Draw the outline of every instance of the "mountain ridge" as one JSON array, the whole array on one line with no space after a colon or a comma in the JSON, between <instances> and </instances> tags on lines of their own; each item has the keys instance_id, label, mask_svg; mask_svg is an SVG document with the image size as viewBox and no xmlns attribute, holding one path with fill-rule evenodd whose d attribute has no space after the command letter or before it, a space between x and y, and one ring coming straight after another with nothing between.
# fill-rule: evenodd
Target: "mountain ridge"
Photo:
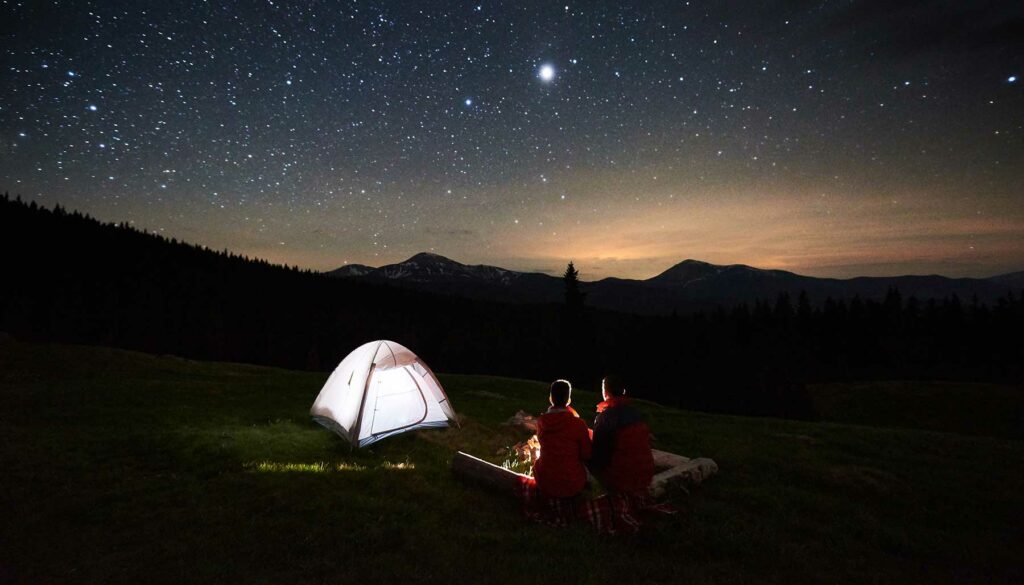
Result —
<instances>
[{"instance_id":1,"label":"mountain ridge","mask_svg":"<svg viewBox=\"0 0 1024 585\"><path fill-rule=\"evenodd\" d=\"M882 298L894 287L905 297L915 296L920 299L941 298L957 295L965 299L975 297L984 302L993 302L1017 287L1024 287L1024 271L983 278L952 278L939 275L863 276L844 279L811 277L783 270L759 268L743 264L718 265L694 259L686 259L650 278L641 280L612 277L581 283L590 305L600 308L640 314L660 314L691 311L725 305L770 300L784 293L794 297L804 292L812 302L822 302L826 299ZM435 293L502 301L550 303L562 301L562 278L539 272L523 272L484 264L468 265L435 253L421 252L404 261L374 268L359 264L346 265L326 273L333 277L391 284Z\"/></svg>"}]
</instances>

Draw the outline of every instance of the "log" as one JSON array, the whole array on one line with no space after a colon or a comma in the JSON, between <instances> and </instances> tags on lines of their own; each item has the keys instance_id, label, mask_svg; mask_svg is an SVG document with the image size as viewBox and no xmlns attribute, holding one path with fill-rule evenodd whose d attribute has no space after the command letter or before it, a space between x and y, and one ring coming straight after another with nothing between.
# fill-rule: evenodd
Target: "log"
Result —
<instances>
[{"instance_id":1,"label":"log","mask_svg":"<svg viewBox=\"0 0 1024 585\"><path fill-rule=\"evenodd\" d=\"M718 472L718 466L713 460L706 458L697 458L688 460L655 475L651 484L651 494L656 497L662 495L672 486L680 486L687 489L698 485Z\"/></svg>"},{"instance_id":2,"label":"log","mask_svg":"<svg viewBox=\"0 0 1024 585\"><path fill-rule=\"evenodd\" d=\"M669 468L682 465L690 461L690 459L680 455L655 449L651 450L654 462L655 468Z\"/></svg>"},{"instance_id":3,"label":"log","mask_svg":"<svg viewBox=\"0 0 1024 585\"><path fill-rule=\"evenodd\" d=\"M524 482L530 481L529 476L517 473L488 462L458 450L454 456L452 462L452 471L457 477L483 486L508 496L516 496L519 488Z\"/></svg>"},{"instance_id":4,"label":"log","mask_svg":"<svg viewBox=\"0 0 1024 585\"><path fill-rule=\"evenodd\" d=\"M698 485L718 472L718 466L713 460L706 458L691 459L672 453L652 449L656 467L669 467L655 475L651 484L651 495L656 496L662 495L673 486L690 488ZM523 483L532 480L529 476L511 471L458 450L454 456L452 462L452 471L458 478L478 484L508 496L515 496Z\"/></svg>"}]
</instances>

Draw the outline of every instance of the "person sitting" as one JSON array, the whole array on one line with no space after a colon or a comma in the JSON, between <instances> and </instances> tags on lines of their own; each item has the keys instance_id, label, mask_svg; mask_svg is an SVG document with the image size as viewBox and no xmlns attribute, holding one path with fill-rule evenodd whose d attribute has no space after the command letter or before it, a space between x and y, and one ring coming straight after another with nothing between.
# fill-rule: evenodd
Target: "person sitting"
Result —
<instances>
[{"instance_id":1,"label":"person sitting","mask_svg":"<svg viewBox=\"0 0 1024 585\"><path fill-rule=\"evenodd\" d=\"M594 421L592 455L588 468L610 493L642 498L647 497L654 472L654 465L650 441L650 429L643 414L630 404L630 399L626 397L626 388L621 379L615 376L606 376L602 382L602 393L604 401L597 405L597 415Z\"/></svg>"},{"instance_id":2,"label":"person sitting","mask_svg":"<svg viewBox=\"0 0 1024 585\"><path fill-rule=\"evenodd\" d=\"M565 380L557 380L551 384L549 396L550 408L539 417L537 435L540 445L540 454L533 468L537 489L543 497L551 499L576 498L587 486L587 474L585 463L591 456L591 443L588 426L571 407L571 384Z\"/></svg>"}]
</instances>

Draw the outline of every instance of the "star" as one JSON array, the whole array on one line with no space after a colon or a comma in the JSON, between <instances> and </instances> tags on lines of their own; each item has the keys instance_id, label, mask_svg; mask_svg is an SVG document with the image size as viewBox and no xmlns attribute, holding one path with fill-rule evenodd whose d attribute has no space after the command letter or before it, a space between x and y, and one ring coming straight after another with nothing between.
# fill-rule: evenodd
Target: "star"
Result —
<instances>
[{"instance_id":1,"label":"star","mask_svg":"<svg viewBox=\"0 0 1024 585\"><path fill-rule=\"evenodd\" d=\"M1015 130L1024 122L1019 109L1021 63L1010 48L979 56L1011 39L928 46L913 66L871 75L860 47L876 47L879 58L900 57L883 39L911 21L926 40L960 9L937 2L899 11L890 21L829 35L833 9L785 22L755 6L705 7L680 16L670 2L616 10L521 2L522 19L473 1L454 11L443 2L355 9L345 23L313 23L326 2L307 2L305 10L283 8L272 0L273 21L256 5L229 10L179 9L172 14L95 9L89 2L33 3L33 22L55 19L62 29L42 47L19 19L4 47L4 72L17 82L0 96L0 133L8 146L0 160L0 184L116 220L132 217L150 227L173 217L179 228L221 248L265 249L287 240L291 262L330 270L336 258L369 259L385 247L368 236L385 227L399 226L408 234L387 263L437 244L438 251L469 262L516 255L519 243L547 259L562 253L560 245L534 238L555 228L583 254L618 246L593 235L614 224L633 234L632 221L661 220L678 232L693 213L751 214L777 198L790 224L765 222L763 237L817 225L817 208L804 210L797 192L805 186L837 184L851 200L911 189L919 205L934 207L951 226L960 220L954 192L967 191L976 179L987 185L967 198L982 208L1006 208L1016 223L1024 217L1024 203L1011 172ZM1024 267L1024 247L1007 234L999 256L965 270L1010 272ZM215 202L264 220L252 241L239 237L241 215L210 216L203 205L211 188L224 189ZM1013 3L979 3L979 18L995 27L1015 22ZM717 222L713 238L746 237L738 220ZM685 252L636 227L664 259ZM817 245L828 252L843 247L847 238L823 229ZM945 119L949 103L978 104L954 123ZM491 226L511 224L523 233L504 241ZM772 184L772 194L746 206L761 181ZM903 158L898 145L941 143ZM865 202L863 230L870 234L876 218ZM961 250L952 232L948 236L950 259ZM932 175L949 190L912 179ZM636 265L628 270L655 270L650 257ZM159 161L179 170L165 175L153 166ZM978 156L960 159L968 145ZM736 261L758 262L759 254Z\"/></svg>"},{"instance_id":2,"label":"star","mask_svg":"<svg viewBox=\"0 0 1024 585\"><path fill-rule=\"evenodd\" d=\"M538 77L544 82L551 82L554 78L556 74L555 66L546 63L541 65L538 71Z\"/></svg>"}]
</instances>

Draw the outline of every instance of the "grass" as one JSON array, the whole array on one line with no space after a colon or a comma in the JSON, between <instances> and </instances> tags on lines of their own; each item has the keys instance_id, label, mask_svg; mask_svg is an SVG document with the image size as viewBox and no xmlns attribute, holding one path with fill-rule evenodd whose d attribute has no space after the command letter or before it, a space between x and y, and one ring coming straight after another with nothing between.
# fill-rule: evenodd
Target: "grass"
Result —
<instances>
[{"instance_id":1,"label":"grass","mask_svg":"<svg viewBox=\"0 0 1024 585\"><path fill-rule=\"evenodd\" d=\"M988 436L1024 440L1024 387L996 384L929 381L892 381L887 382L832 383L812 385L808 388L816 418L833 422L943 431L980 436Z\"/></svg>"},{"instance_id":2,"label":"grass","mask_svg":"<svg viewBox=\"0 0 1024 585\"><path fill-rule=\"evenodd\" d=\"M684 512L633 538L601 538L581 526L561 531L525 523L511 502L453 480L448 467L455 447L498 461L498 450L522 436L500 424L517 410L540 411L546 392L541 383L490 377L442 375L441 380L465 423L461 429L402 434L358 452L308 419L308 409L327 374L185 360L102 348L6 343L0 349L0 582L61 583L418 583L422 582L575 583L912 583L1023 582L1024 442L926 431L710 415L646 405L659 448L691 456L712 456L722 472L679 503ZM596 397L580 393L574 401L590 417Z\"/></svg>"}]
</instances>

